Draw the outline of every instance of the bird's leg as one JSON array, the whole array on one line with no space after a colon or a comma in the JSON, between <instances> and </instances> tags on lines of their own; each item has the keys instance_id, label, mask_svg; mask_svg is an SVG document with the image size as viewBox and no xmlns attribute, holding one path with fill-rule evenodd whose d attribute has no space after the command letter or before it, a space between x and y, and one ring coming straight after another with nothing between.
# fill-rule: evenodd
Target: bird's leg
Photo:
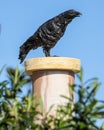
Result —
<instances>
[{"instance_id":1,"label":"bird's leg","mask_svg":"<svg viewBox=\"0 0 104 130\"><path fill-rule=\"evenodd\" d=\"M50 48L43 48L43 52L44 52L46 57L50 57Z\"/></svg>"}]
</instances>

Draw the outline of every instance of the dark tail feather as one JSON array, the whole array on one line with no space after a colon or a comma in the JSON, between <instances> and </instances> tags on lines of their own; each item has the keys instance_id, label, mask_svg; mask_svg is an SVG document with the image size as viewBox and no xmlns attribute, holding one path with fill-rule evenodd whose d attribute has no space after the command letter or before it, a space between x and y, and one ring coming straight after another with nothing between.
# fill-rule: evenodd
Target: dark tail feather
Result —
<instances>
[{"instance_id":1,"label":"dark tail feather","mask_svg":"<svg viewBox=\"0 0 104 130\"><path fill-rule=\"evenodd\" d=\"M19 59L20 59L20 63L22 63L24 60L26 56L31 49L36 49L37 48L37 44L36 46L34 39L31 37L21 46L20 47L20 51L18 60Z\"/></svg>"}]
</instances>

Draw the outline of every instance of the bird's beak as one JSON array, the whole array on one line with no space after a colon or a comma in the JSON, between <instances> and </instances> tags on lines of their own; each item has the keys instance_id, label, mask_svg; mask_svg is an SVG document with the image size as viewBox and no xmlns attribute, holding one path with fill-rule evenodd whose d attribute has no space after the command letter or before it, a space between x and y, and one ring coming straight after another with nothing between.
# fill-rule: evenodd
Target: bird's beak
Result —
<instances>
[{"instance_id":1,"label":"bird's beak","mask_svg":"<svg viewBox=\"0 0 104 130\"><path fill-rule=\"evenodd\" d=\"M78 12L77 18L78 17L79 17L83 14L79 12Z\"/></svg>"}]
</instances>

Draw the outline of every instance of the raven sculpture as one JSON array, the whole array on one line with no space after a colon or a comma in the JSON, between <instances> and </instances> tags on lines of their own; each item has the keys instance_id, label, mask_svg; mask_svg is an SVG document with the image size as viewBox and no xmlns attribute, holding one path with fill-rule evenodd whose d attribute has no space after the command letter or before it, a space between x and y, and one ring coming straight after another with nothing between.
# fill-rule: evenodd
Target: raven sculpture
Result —
<instances>
[{"instance_id":1,"label":"raven sculpture","mask_svg":"<svg viewBox=\"0 0 104 130\"><path fill-rule=\"evenodd\" d=\"M72 9L62 13L55 17L49 20L40 26L36 32L30 37L26 40L22 46L20 46L20 53L19 55L20 63L22 63L28 53L31 49L37 49L38 47L42 47L46 57L49 56L50 56L50 49L54 47L58 40L63 36L67 26L75 17L79 17L81 14L81 13L76 11Z\"/></svg>"}]
</instances>

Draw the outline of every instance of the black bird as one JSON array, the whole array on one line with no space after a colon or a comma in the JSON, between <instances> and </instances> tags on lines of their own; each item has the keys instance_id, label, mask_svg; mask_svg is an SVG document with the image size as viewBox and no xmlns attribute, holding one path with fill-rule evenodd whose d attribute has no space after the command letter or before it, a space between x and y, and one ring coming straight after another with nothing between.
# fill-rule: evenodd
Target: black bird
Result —
<instances>
[{"instance_id":1,"label":"black bird","mask_svg":"<svg viewBox=\"0 0 104 130\"><path fill-rule=\"evenodd\" d=\"M50 56L50 49L54 47L58 40L63 36L67 26L75 17L79 17L81 14L81 13L76 11L72 9L62 13L55 17L49 20L40 26L36 32L30 37L28 38L22 46L20 46L20 50L19 59L22 61L19 63L22 63L28 53L31 49L37 49L38 47L42 47L46 57L49 56Z\"/></svg>"}]
</instances>

